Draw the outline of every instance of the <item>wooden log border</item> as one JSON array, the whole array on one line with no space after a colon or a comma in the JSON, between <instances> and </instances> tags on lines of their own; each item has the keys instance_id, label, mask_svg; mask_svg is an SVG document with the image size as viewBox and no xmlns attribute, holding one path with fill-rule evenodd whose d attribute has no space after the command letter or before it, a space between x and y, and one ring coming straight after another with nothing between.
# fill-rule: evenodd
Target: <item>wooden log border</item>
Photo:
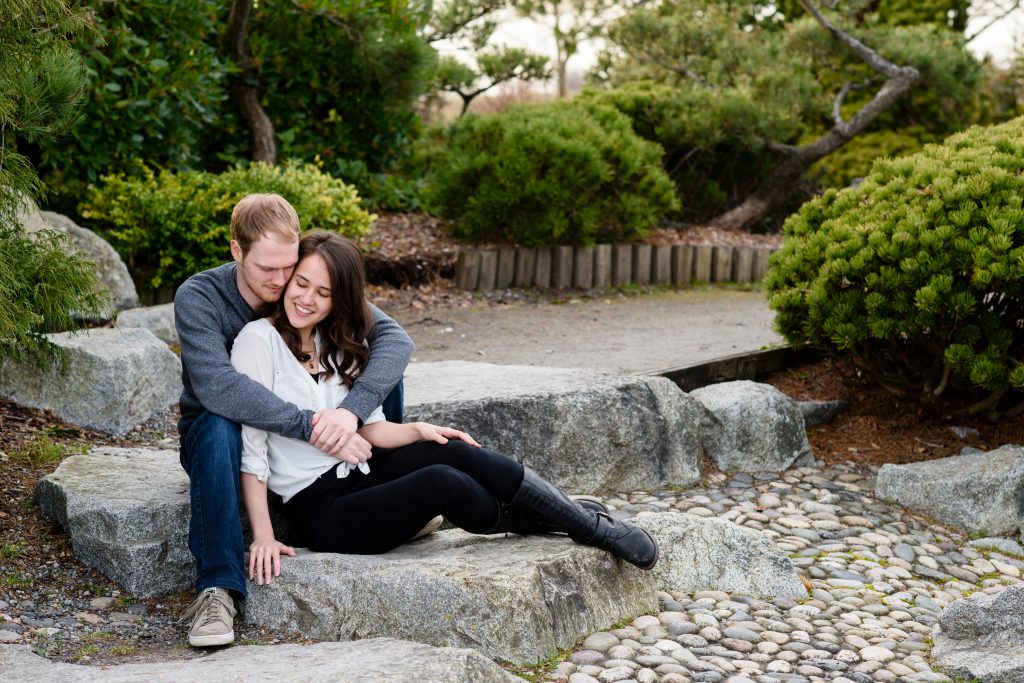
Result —
<instances>
[{"instance_id":1,"label":"wooden log border","mask_svg":"<svg viewBox=\"0 0 1024 683\"><path fill-rule=\"evenodd\" d=\"M457 288L468 291L489 291L511 287L523 288L584 289L649 283L686 287L696 283L726 283L749 284L762 281L767 271L769 255L779 250L774 247L697 245L689 244L661 245L606 245L581 247L562 246L533 248L464 249L459 252L456 263L455 283Z\"/></svg>"}]
</instances>

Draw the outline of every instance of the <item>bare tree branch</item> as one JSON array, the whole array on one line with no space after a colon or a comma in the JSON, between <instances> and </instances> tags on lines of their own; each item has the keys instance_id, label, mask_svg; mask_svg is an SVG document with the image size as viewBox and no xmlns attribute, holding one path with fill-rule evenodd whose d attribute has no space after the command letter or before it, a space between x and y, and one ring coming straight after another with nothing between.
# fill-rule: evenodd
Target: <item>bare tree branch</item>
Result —
<instances>
[{"instance_id":1,"label":"bare tree branch","mask_svg":"<svg viewBox=\"0 0 1024 683\"><path fill-rule=\"evenodd\" d=\"M982 27L969 36L965 36L965 43L969 43L1000 21L1006 18L1011 13L1019 8L1021 4L1021 0L1013 0L1007 4L999 7L998 14Z\"/></svg>"},{"instance_id":2,"label":"bare tree branch","mask_svg":"<svg viewBox=\"0 0 1024 683\"><path fill-rule=\"evenodd\" d=\"M840 125L844 123L841 113L841 108L843 101L852 88L851 82L845 82L834 100L832 112L832 119L836 125Z\"/></svg>"},{"instance_id":3,"label":"bare tree branch","mask_svg":"<svg viewBox=\"0 0 1024 683\"><path fill-rule=\"evenodd\" d=\"M740 228L762 218L786 195L789 188L817 161L839 148L862 131L918 81L920 74L914 67L894 65L858 40L832 25L809 0L800 0L801 5L838 41L845 45L876 71L886 76L886 80L870 101L854 114L850 120L837 122L824 136L788 155L751 195L738 205L712 220L710 224L715 227Z\"/></svg>"},{"instance_id":4,"label":"bare tree branch","mask_svg":"<svg viewBox=\"0 0 1024 683\"><path fill-rule=\"evenodd\" d=\"M799 152L799 147L766 139L764 141L765 147L783 155L792 155Z\"/></svg>"}]
</instances>

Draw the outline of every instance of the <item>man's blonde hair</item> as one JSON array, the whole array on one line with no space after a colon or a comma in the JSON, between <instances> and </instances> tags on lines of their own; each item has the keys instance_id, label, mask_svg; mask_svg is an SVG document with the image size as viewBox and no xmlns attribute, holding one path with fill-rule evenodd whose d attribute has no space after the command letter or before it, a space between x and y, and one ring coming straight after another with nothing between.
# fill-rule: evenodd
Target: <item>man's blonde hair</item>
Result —
<instances>
[{"instance_id":1,"label":"man's blonde hair","mask_svg":"<svg viewBox=\"0 0 1024 683\"><path fill-rule=\"evenodd\" d=\"M244 255L257 240L266 235L273 234L286 239L298 240L300 227L297 213L289 202L278 194L250 194L239 201L233 209L230 226L232 238L238 242Z\"/></svg>"}]
</instances>

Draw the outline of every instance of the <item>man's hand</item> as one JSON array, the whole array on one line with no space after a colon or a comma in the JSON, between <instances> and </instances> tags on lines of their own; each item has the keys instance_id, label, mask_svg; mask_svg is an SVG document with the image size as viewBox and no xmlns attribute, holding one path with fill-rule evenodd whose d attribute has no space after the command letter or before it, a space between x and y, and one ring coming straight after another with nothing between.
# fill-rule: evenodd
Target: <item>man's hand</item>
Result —
<instances>
[{"instance_id":1,"label":"man's hand","mask_svg":"<svg viewBox=\"0 0 1024 683\"><path fill-rule=\"evenodd\" d=\"M310 444L328 454L354 465L367 460L371 454L370 443L355 433L358 426L358 419L352 412L346 409L338 408L321 410L315 414L312 420L313 427Z\"/></svg>"}]
</instances>

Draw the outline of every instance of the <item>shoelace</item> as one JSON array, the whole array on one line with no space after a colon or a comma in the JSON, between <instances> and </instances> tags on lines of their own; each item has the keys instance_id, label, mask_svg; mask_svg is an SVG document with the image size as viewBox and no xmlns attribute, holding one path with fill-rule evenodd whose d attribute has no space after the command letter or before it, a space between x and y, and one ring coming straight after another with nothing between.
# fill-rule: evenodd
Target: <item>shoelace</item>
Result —
<instances>
[{"instance_id":1,"label":"shoelace","mask_svg":"<svg viewBox=\"0 0 1024 683\"><path fill-rule=\"evenodd\" d=\"M198 624L200 627L208 625L210 623L218 620L220 616L216 608L219 606L219 601L217 601L215 596L211 594L208 600L204 601L203 608L199 611Z\"/></svg>"},{"instance_id":2,"label":"shoelace","mask_svg":"<svg viewBox=\"0 0 1024 683\"><path fill-rule=\"evenodd\" d=\"M222 603L217 598L216 594L212 592L204 592L203 596L183 613L178 623L182 623L192 617L199 626L204 626L218 618L216 607L219 606L224 607Z\"/></svg>"}]
</instances>

